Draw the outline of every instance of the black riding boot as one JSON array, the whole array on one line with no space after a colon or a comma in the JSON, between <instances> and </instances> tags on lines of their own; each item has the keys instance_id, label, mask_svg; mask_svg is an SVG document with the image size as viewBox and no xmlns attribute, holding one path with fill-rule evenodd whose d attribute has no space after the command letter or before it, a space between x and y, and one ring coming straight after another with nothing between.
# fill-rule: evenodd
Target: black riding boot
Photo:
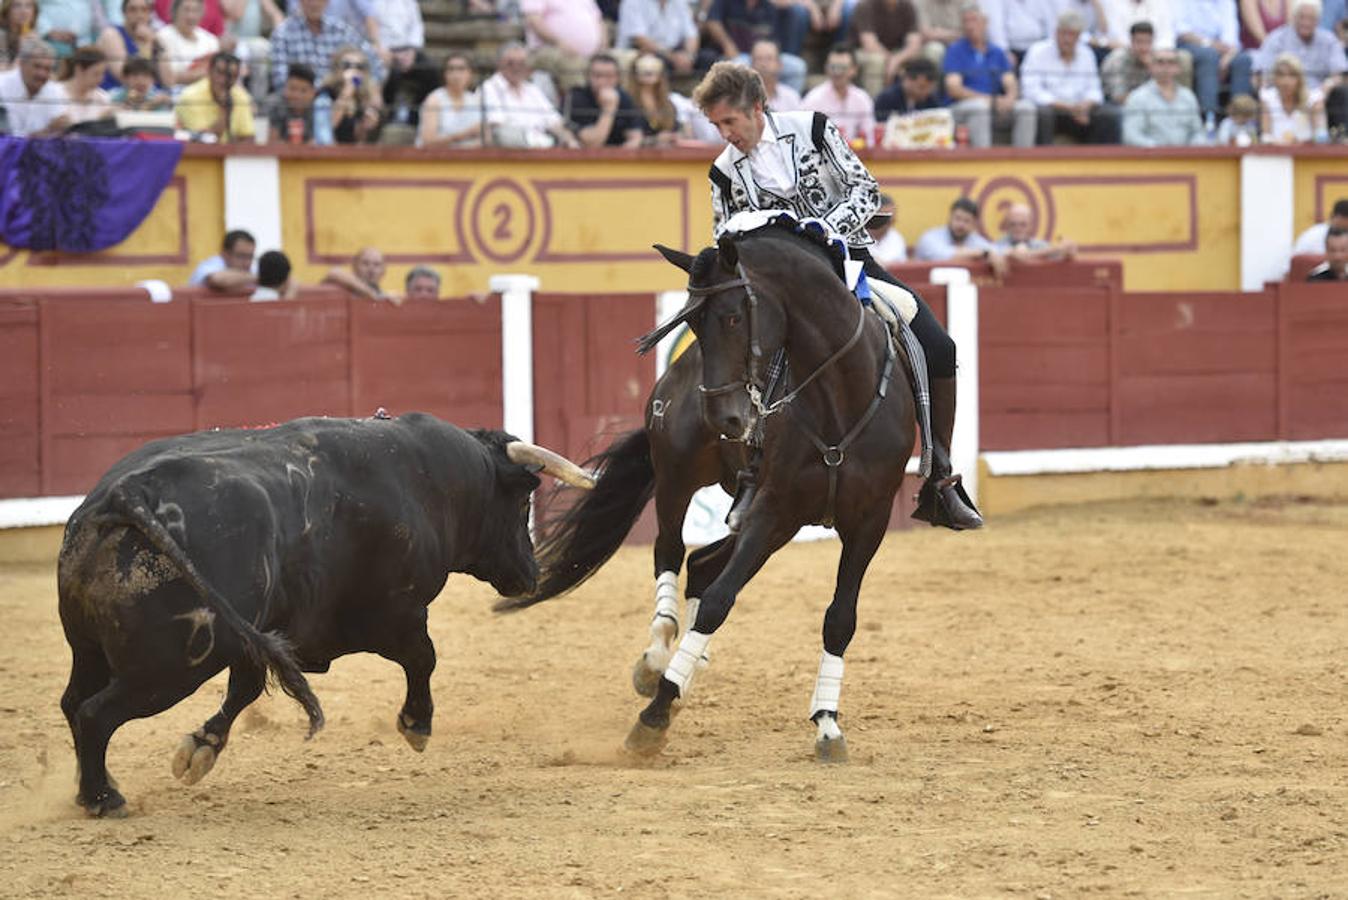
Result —
<instances>
[{"instance_id":1,"label":"black riding boot","mask_svg":"<svg viewBox=\"0 0 1348 900\"><path fill-rule=\"evenodd\" d=\"M933 453L932 473L919 492L917 507L913 514L913 518L958 530L982 528L983 519L962 487L960 474L953 474L949 451L954 425L956 401L956 378L930 378L931 414Z\"/></svg>"}]
</instances>

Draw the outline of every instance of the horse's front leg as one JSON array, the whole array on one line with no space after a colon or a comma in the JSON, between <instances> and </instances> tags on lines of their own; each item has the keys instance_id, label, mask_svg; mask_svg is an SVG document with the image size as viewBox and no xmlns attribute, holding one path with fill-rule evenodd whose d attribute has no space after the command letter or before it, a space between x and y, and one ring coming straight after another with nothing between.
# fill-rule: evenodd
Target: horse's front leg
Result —
<instances>
[{"instance_id":1,"label":"horse's front leg","mask_svg":"<svg viewBox=\"0 0 1348 900\"><path fill-rule=\"evenodd\" d=\"M708 549L712 551L689 561L689 598L695 596L694 589L708 571L719 572L701 594L693 627L687 630L658 684L654 699L640 714L626 740L628 749L641 754L654 754L664 745L675 702L685 697L702 658L706 655L711 636L727 618L738 593L773 553L788 541L797 529L779 524L780 516L756 514L738 538L728 538Z\"/></svg>"},{"instance_id":2,"label":"horse's front leg","mask_svg":"<svg viewBox=\"0 0 1348 900\"><path fill-rule=\"evenodd\" d=\"M634 688L639 695L649 697L654 696L659 679L671 660L680 628L678 593L678 574L683 563L686 549L682 536L683 521L695 486L683 484L686 478L671 477L658 486L655 499L658 529L654 547L656 582L654 614L649 627L650 642L635 665L632 676Z\"/></svg>"},{"instance_id":3,"label":"horse's front leg","mask_svg":"<svg viewBox=\"0 0 1348 900\"><path fill-rule=\"evenodd\" d=\"M838 708L844 671L844 654L856 630L856 609L862 577L884 537L888 522L889 510L887 506L882 513L874 515L858 526L841 533L842 547L833 599L825 614L822 632L823 648L814 690L810 703L810 717L816 726L816 757L821 763L846 763L848 756L846 739L838 723Z\"/></svg>"}]
</instances>

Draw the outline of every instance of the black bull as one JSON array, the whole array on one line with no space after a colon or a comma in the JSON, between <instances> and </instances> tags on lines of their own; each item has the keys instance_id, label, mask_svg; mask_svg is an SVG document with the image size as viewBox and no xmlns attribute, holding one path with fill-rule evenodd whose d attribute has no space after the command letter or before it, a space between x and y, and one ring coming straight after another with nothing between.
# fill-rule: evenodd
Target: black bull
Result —
<instances>
[{"instance_id":1,"label":"black bull","mask_svg":"<svg viewBox=\"0 0 1348 900\"><path fill-rule=\"evenodd\" d=\"M540 470L584 487L589 476L558 455L491 430L466 432L431 416L413 413L396 419L302 419L264 430L204 432L152 442L113 465L67 523L58 569L61 620L73 655L71 679L60 703L72 730L79 769L79 801L92 815L124 814L125 802L104 767L108 741L123 723L167 710L227 666L231 672L221 710L181 744L173 760L174 774L192 784L212 768L236 716L264 690L269 673L308 713L311 735L324 724L321 709L302 672L324 672L334 658L354 652L372 651L404 667L408 691L396 725L415 749L423 749L431 731L433 705L428 681L437 661L427 630L427 608L453 572L467 572L508 597L533 590L538 576L528 529L530 498Z\"/></svg>"}]
</instances>

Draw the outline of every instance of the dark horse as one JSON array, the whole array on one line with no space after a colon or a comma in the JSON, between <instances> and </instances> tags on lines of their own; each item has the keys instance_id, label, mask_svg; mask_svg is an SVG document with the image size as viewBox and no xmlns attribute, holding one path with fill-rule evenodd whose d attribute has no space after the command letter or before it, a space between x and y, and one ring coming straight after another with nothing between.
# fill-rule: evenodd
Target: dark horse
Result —
<instances>
[{"instance_id":1,"label":"dark horse","mask_svg":"<svg viewBox=\"0 0 1348 900\"><path fill-rule=\"evenodd\" d=\"M710 638L728 615L739 591L767 560L807 523L833 524L843 541L833 600L823 619L823 654L812 704L820 759L845 759L846 746L836 720L843 656L856 628L856 604L862 577L883 538L916 434L913 398L901 371L892 385L897 359L885 324L859 304L843 284L828 251L819 241L771 226L703 251L697 258L660 248L667 259L689 272L689 301L679 315L642 339L646 350L683 320L697 334L697 355L685 354L657 385L645 429L622 436L600 456L599 484L556 522L540 542L541 579L536 593L507 604L517 608L552 597L584 581L613 554L654 492L661 525L656 550L657 575L669 583L657 590L657 622L677 633L674 581L683 552L679 529L690 497L697 487L718 481L730 491L744 460L743 440L761 428L760 484L738 532L691 554L686 589L690 624L627 740L637 752L656 752L663 744L674 706L685 694ZM791 379L787 396L769 403L764 399L766 362L783 347Z\"/></svg>"}]
</instances>

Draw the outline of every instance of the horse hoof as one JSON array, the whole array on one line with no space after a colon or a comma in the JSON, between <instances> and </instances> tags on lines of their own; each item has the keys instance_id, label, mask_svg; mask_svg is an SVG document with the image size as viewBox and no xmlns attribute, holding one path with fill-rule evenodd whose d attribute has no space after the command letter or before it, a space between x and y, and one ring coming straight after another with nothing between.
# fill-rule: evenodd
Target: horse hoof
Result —
<instances>
[{"instance_id":1,"label":"horse hoof","mask_svg":"<svg viewBox=\"0 0 1348 900\"><path fill-rule=\"evenodd\" d=\"M85 810L89 817L117 819L126 818L129 813L125 800L115 788L107 788L95 802L87 802L82 795L77 797L77 801Z\"/></svg>"},{"instance_id":2,"label":"horse hoof","mask_svg":"<svg viewBox=\"0 0 1348 900\"><path fill-rule=\"evenodd\" d=\"M654 697L660 680L663 674L663 669L656 669L649 663L650 653L648 652L642 655L634 666L632 677L632 681L634 689L638 695L649 698Z\"/></svg>"},{"instance_id":3,"label":"horse hoof","mask_svg":"<svg viewBox=\"0 0 1348 900\"><path fill-rule=\"evenodd\" d=\"M842 764L848 762L848 750L845 737L834 738L821 738L816 740L815 749L817 762L827 764Z\"/></svg>"},{"instance_id":4,"label":"horse hoof","mask_svg":"<svg viewBox=\"0 0 1348 900\"><path fill-rule=\"evenodd\" d=\"M649 726L638 720L629 732L624 745L628 751L637 755L648 757L658 754L667 742L667 730Z\"/></svg>"},{"instance_id":5,"label":"horse hoof","mask_svg":"<svg viewBox=\"0 0 1348 900\"><path fill-rule=\"evenodd\" d=\"M424 752L430 738L431 733L429 725L425 726L419 726L412 722L405 721L405 716L400 714L396 722L397 728L409 745L417 752Z\"/></svg>"}]
</instances>

